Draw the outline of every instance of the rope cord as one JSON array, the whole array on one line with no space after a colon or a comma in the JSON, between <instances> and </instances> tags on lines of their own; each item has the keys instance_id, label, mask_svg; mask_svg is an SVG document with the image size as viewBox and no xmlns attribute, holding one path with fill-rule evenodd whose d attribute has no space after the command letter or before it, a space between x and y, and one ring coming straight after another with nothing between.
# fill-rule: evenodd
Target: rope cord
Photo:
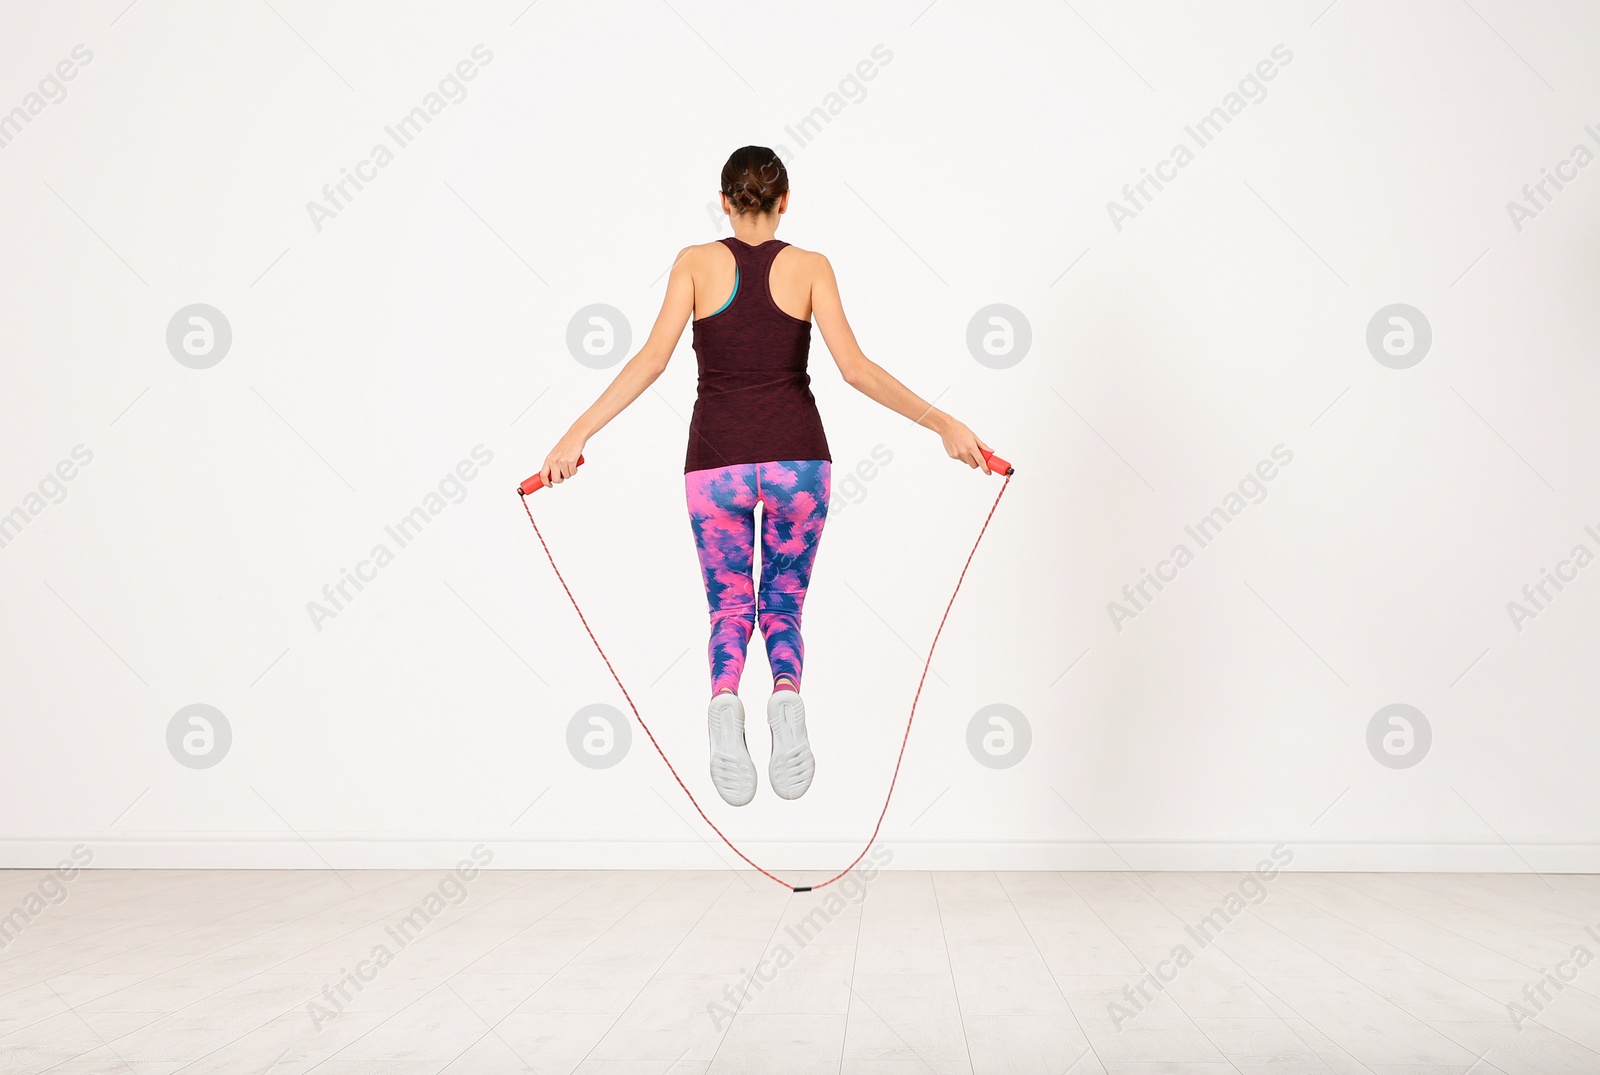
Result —
<instances>
[{"instance_id":1,"label":"rope cord","mask_svg":"<svg viewBox=\"0 0 1600 1075\"><path fill-rule=\"evenodd\" d=\"M977 549L1011 480L1008 473L967 557L934 636L916 689L899 752L883 805L871 836L855 859L843 870L824 881L810 886L798 886L785 881L756 863L735 845L708 816L672 764L639 711L595 635L559 569L528 505L526 495L521 496L525 511L555 575L638 723L675 780L702 819L730 850L748 865L767 878L794 891L800 892L820 889L841 879L857 866L876 842L896 785L907 746L918 702L929 671L936 646Z\"/></svg>"}]
</instances>

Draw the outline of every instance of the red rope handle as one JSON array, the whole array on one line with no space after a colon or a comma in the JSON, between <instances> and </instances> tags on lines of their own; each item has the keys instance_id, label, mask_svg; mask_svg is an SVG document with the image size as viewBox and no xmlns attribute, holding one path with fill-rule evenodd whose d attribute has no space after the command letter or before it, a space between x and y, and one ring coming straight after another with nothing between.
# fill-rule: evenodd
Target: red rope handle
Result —
<instances>
[{"instance_id":1,"label":"red rope handle","mask_svg":"<svg viewBox=\"0 0 1600 1075\"><path fill-rule=\"evenodd\" d=\"M869 839L858 855L843 871L813 886L795 886L783 880L754 862L731 841L707 815L677 772L646 723L600 644L560 571L528 507L526 494L521 495L525 512L552 568L587 633L638 722L673 777L703 820L740 859L767 878L794 891L810 891L824 887L841 879L857 866L875 844L892 797L908 743L917 705L931 665L932 657L954 602L979 545L1011 480L1008 472L967 557L932 641L913 700L896 763L882 809Z\"/></svg>"}]
</instances>

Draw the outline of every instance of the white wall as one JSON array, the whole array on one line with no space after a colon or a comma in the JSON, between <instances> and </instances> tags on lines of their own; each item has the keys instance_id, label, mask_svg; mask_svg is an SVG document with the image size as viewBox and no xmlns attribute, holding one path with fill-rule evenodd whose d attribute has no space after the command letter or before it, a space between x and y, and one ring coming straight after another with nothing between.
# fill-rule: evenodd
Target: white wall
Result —
<instances>
[{"instance_id":1,"label":"white wall","mask_svg":"<svg viewBox=\"0 0 1600 1075\"><path fill-rule=\"evenodd\" d=\"M614 768L587 769L568 752L567 721L584 705L623 703L551 574L511 490L611 376L568 353L567 322L586 304L616 306L642 342L675 250L722 234L706 210L725 154L745 142L786 145L796 194L780 237L830 255L867 353L975 428L1020 467L943 636L884 837L899 867L1239 868L1283 842L1298 868L1600 869L1595 663L1600 567L1587 568L1518 626L1506 606L1579 544L1600 554L1595 408L1597 166L1583 168L1519 227L1506 205L1579 147L1600 153L1600 11L1579 3L1240 2L1141 9L1096 0L755 6L729 3L234 4L111 1L12 10L0 40L0 110L15 107L79 44L93 56L3 149L5 391L0 394L0 510L26 519L0 550L0 864L46 865L82 841L100 865L409 866L451 862L480 840L507 866L713 866L724 860L641 734ZM705 612L680 486L694 360L686 339L661 383L593 442L580 480L529 502L618 669L711 814L772 867L820 869L848 862L876 817L924 652L965 553L999 484L943 459L937 439L844 388L817 338L815 379L838 470L892 454L829 524L807 612L807 692L820 772L806 799L725 808L704 778ZM320 228L307 209L480 44L468 89ZM227 317L232 347L209 369L180 365L165 340L174 313L201 302ZM994 302L1020 310L1033 341L1020 363L993 369L968 352L968 322ZM1433 341L1420 363L1392 369L1368 350L1368 322L1396 302L1422 311ZM174 713L201 702L225 714L232 744L211 768L179 765L167 742ZM1032 729L1028 755L1009 769L980 765L966 744L974 713L1013 705ZM1420 765L1382 765L1367 744L1373 714L1398 702L1424 713L1432 740ZM1184 533L1281 444L1292 458L1204 549ZM478 447L492 458L407 548L385 534ZM315 626L306 606L382 542L396 555L337 615ZM1117 624L1107 606L1182 541L1195 557L1135 615ZM1267 60L1266 90L1202 149L1185 132ZM788 131L865 61L875 74L803 148ZM1194 159L1118 223L1108 203L1187 142ZM78 445L91 457L56 498L28 499ZM765 660L755 654L745 681L759 746Z\"/></svg>"}]
</instances>

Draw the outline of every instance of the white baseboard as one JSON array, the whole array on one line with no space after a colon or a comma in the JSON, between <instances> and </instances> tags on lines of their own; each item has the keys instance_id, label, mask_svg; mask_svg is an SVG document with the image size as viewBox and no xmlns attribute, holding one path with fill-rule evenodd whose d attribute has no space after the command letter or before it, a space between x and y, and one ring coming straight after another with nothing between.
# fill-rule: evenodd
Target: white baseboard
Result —
<instances>
[{"instance_id":1,"label":"white baseboard","mask_svg":"<svg viewBox=\"0 0 1600 1075\"><path fill-rule=\"evenodd\" d=\"M729 849L716 842L609 839L561 840L496 836L341 833L306 834L304 840L289 835L246 833L87 834L82 836L0 837L0 869L48 869L81 844L92 852L91 868L192 869L447 869L481 842L494 854L489 869L748 869ZM888 869L943 870L1243 871L1253 869L1279 842L1293 854L1288 871L1407 872L1600 873L1600 843L1522 842L1382 842L1271 840L1254 841L927 841L880 840L892 854ZM778 873L843 869L861 850L860 843L754 841L741 847L759 864Z\"/></svg>"}]
</instances>

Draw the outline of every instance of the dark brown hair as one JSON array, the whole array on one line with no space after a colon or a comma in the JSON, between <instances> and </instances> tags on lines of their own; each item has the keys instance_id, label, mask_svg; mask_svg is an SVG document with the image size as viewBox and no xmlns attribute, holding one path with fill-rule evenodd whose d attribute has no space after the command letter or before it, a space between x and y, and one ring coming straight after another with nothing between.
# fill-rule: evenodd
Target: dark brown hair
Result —
<instances>
[{"instance_id":1,"label":"dark brown hair","mask_svg":"<svg viewBox=\"0 0 1600 1075\"><path fill-rule=\"evenodd\" d=\"M789 191L789 181L784 163L770 148L759 146L744 146L734 152L723 167L721 175L721 193L727 196L735 212L741 214L753 212L764 214L772 210L781 196Z\"/></svg>"}]
</instances>

